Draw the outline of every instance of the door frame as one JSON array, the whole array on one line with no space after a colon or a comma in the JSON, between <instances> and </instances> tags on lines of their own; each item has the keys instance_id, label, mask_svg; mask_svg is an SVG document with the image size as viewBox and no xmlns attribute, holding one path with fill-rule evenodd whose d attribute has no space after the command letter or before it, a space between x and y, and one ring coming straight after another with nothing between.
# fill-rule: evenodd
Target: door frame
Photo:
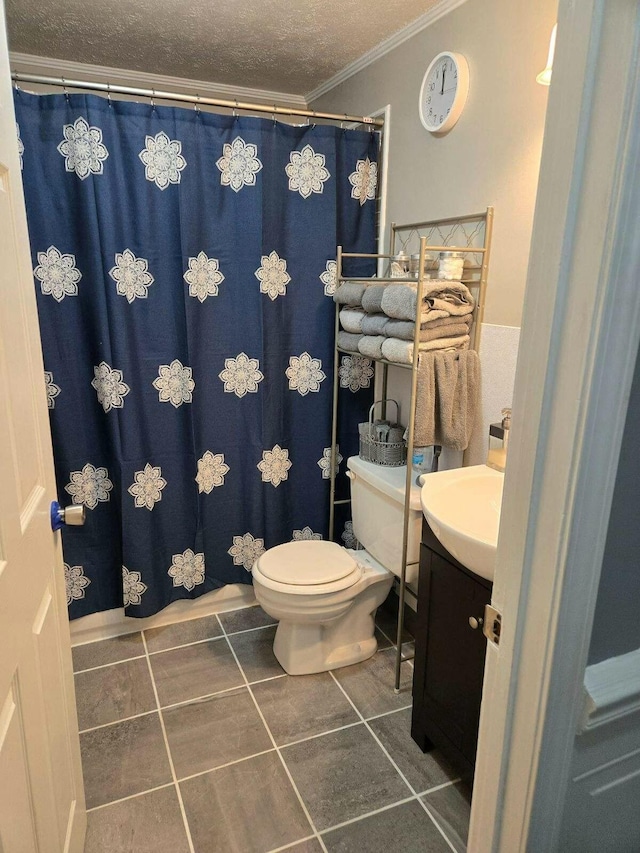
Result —
<instances>
[{"instance_id":1,"label":"door frame","mask_svg":"<svg viewBox=\"0 0 640 853\"><path fill-rule=\"evenodd\" d=\"M557 47L549 98L513 405L513 417L492 603L504 614L500 646L488 644L469 844L471 853L557 850L575 737L584 705L584 677L618 460L640 335L640 178L640 70L638 60L639 0L559 0Z\"/></svg>"}]
</instances>

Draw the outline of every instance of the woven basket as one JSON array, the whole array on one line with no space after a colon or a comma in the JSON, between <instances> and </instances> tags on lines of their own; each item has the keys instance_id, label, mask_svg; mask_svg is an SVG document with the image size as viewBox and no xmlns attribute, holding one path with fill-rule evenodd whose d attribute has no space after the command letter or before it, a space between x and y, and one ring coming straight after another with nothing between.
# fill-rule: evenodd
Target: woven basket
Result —
<instances>
[{"instance_id":1,"label":"woven basket","mask_svg":"<svg viewBox=\"0 0 640 853\"><path fill-rule=\"evenodd\" d=\"M376 433L373 418L374 411L376 406L388 403L394 403L396 407L396 418L399 418L399 406L397 400L390 399L374 402L370 409L368 422L359 424L359 458L386 467L398 467L406 464L407 452L405 440L397 442L389 442L381 441L375 438ZM400 427L399 423L390 425L392 427Z\"/></svg>"}]
</instances>

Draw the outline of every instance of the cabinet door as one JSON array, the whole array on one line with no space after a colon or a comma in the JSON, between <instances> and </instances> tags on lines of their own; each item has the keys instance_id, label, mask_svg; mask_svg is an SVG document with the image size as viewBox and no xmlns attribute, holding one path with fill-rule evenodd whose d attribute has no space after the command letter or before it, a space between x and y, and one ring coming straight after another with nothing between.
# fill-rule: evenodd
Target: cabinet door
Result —
<instances>
[{"instance_id":1,"label":"cabinet door","mask_svg":"<svg viewBox=\"0 0 640 853\"><path fill-rule=\"evenodd\" d=\"M490 601L490 590L485 586L435 553L430 551L428 565L428 598L423 602L426 606L426 637L422 692L423 718L428 736L438 745L443 746L441 734L473 765L475 758L483 680L486 643L481 627L473 629L469 622L471 616L480 621L483 616L485 604Z\"/></svg>"}]
</instances>

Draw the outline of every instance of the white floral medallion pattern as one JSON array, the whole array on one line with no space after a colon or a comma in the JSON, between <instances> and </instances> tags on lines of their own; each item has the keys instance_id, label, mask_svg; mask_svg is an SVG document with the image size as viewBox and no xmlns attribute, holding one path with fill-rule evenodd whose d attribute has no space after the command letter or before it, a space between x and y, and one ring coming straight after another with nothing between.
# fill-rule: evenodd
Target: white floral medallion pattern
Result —
<instances>
[{"instance_id":1,"label":"white floral medallion pattern","mask_svg":"<svg viewBox=\"0 0 640 853\"><path fill-rule=\"evenodd\" d=\"M322 534L313 532L309 526L305 526L302 530L294 530L293 533L292 541L311 541L322 540Z\"/></svg>"},{"instance_id":2,"label":"white floral medallion pattern","mask_svg":"<svg viewBox=\"0 0 640 853\"><path fill-rule=\"evenodd\" d=\"M288 479L288 471L292 467L292 463L288 457L288 450L282 448L276 444L271 450L263 451L262 456L262 461L257 464L257 468L261 473L261 478L263 482L270 483L276 488L280 483Z\"/></svg>"},{"instance_id":3,"label":"white floral medallion pattern","mask_svg":"<svg viewBox=\"0 0 640 853\"><path fill-rule=\"evenodd\" d=\"M333 259L326 262L326 270L318 277L324 286L324 295L332 297L336 290L337 284L337 263Z\"/></svg>"},{"instance_id":4,"label":"white floral medallion pattern","mask_svg":"<svg viewBox=\"0 0 640 853\"><path fill-rule=\"evenodd\" d=\"M94 378L91 382L91 386L96 390L98 401L102 406L105 412L109 412L113 408L123 408L124 404L124 397L130 392L130 388L123 380L123 375L121 370L111 368L106 362L102 361L98 366L94 366Z\"/></svg>"},{"instance_id":5,"label":"white floral medallion pattern","mask_svg":"<svg viewBox=\"0 0 640 853\"><path fill-rule=\"evenodd\" d=\"M184 274L183 278L189 286L189 295L196 298L202 303L209 296L218 296L218 287L225 278L219 268L219 261L214 258L209 258L202 250L197 256L188 258L188 269Z\"/></svg>"},{"instance_id":6,"label":"white floral medallion pattern","mask_svg":"<svg viewBox=\"0 0 640 853\"><path fill-rule=\"evenodd\" d=\"M70 473L70 483L65 486L65 490L72 498L74 503L83 504L90 509L95 509L99 502L108 502L110 498L109 492L113 489L113 485L108 476L108 470L104 467L95 467L87 462L80 471L74 471Z\"/></svg>"},{"instance_id":7,"label":"white floral medallion pattern","mask_svg":"<svg viewBox=\"0 0 640 853\"><path fill-rule=\"evenodd\" d=\"M44 375L47 397L48 409L55 409L55 398L61 393L61 389L53 380L53 373L45 370Z\"/></svg>"},{"instance_id":8,"label":"white floral medallion pattern","mask_svg":"<svg viewBox=\"0 0 640 853\"><path fill-rule=\"evenodd\" d=\"M148 588L141 580L141 573L136 571L129 571L124 565L122 567L123 603L125 607L133 605L139 605L141 602L141 597Z\"/></svg>"},{"instance_id":9,"label":"white floral medallion pattern","mask_svg":"<svg viewBox=\"0 0 640 853\"><path fill-rule=\"evenodd\" d=\"M224 382L224 391L228 393L235 393L240 398L249 393L257 393L259 383L264 379L264 375L259 369L259 359L249 358L243 351L235 358L225 359L225 369L219 373L219 378Z\"/></svg>"},{"instance_id":10,"label":"white floral medallion pattern","mask_svg":"<svg viewBox=\"0 0 640 853\"><path fill-rule=\"evenodd\" d=\"M80 565L74 566L64 563L65 582L67 601L68 606L75 600L79 600L85 598L85 589L91 582L89 578L85 576L83 566Z\"/></svg>"},{"instance_id":11,"label":"white floral medallion pattern","mask_svg":"<svg viewBox=\"0 0 640 853\"><path fill-rule=\"evenodd\" d=\"M155 136L145 136L145 148L139 153L139 157L145 167L145 180L155 183L160 190L164 190L171 184L179 184L181 179L181 171L186 167L187 163L181 152L182 146L180 141L170 139L165 132L161 131Z\"/></svg>"},{"instance_id":12,"label":"white floral medallion pattern","mask_svg":"<svg viewBox=\"0 0 640 853\"><path fill-rule=\"evenodd\" d=\"M360 548L360 544L354 533L352 521L347 521L345 524L344 530L341 536L345 548L356 550Z\"/></svg>"},{"instance_id":13,"label":"white floral medallion pattern","mask_svg":"<svg viewBox=\"0 0 640 853\"><path fill-rule=\"evenodd\" d=\"M308 352L304 352L299 357L295 356L291 356L289 360L289 366L286 370L285 373L289 381L289 389L297 391L301 396L305 396L310 392L319 392L321 382L327 377L321 368L323 362L319 359L312 358Z\"/></svg>"},{"instance_id":14,"label":"white floral medallion pattern","mask_svg":"<svg viewBox=\"0 0 640 853\"><path fill-rule=\"evenodd\" d=\"M221 173L221 185L229 186L237 193L245 186L254 186L256 182L256 174L264 167L257 155L257 146L251 143L247 144L241 137L236 137L230 144L226 143L223 146L223 155L215 162Z\"/></svg>"},{"instance_id":15,"label":"white floral medallion pattern","mask_svg":"<svg viewBox=\"0 0 640 853\"><path fill-rule=\"evenodd\" d=\"M286 295L286 285L291 281L291 277L287 272L287 264L286 260L280 258L277 252L273 251L267 256L261 256L261 265L255 272L255 276L260 282L260 292L266 294L273 301L280 295Z\"/></svg>"},{"instance_id":16,"label":"white floral medallion pattern","mask_svg":"<svg viewBox=\"0 0 640 853\"><path fill-rule=\"evenodd\" d=\"M78 292L77 284L83 276L77 268L75 254L62 254L55 246L50 246L46 252L37 252L38 265L34 269L35 278L41 282L41 290L44 295L52 295L57 302L61 302L65 296L76 296Z\"/></svg>"},{"instance_id":17,"label":"white floral medallion pattern","mask_svg":"<svg viewBox=\"0 0 640 853\"><path fill-rule=\"evenodd\" d=\"M196 586L204 583L205 575L205 561L203 553L194 553L192 549L187 549L181 554L176 554L172 556L172 564L168 571L168 575L172 578L174 587L183 586L189 591L193 590Z\"/></svg>"},{"instance_id":18,"label":"white floral medallion pattern","mask_svg":"<svg viewBox=\"0 0 640 853\"><path fill-rule=\"evenodd\" d=\"M162 499L162 490L166 487L167 481L161 476L161 467L154 467L148 462L143 470L134 472L134 483L128 488L128 492L134 497L135 507L140 508L145 507L151 511L154 507L156 503Z\"/></svg>"},{"instance_id":19,"label":"white floral medallion pattern","mask_svg":"<svg viewBox=\"0 0 640 853\"><path fill-rule=\"evenodd\" d=\"M342 356L339 369L340 387L346 388L355 393L361 389L370 387L371 380L374 375L374 371L371 360L368 357L354 355L352 356Z\"/></svg>"},{"instance_id":20,"label":"white floral medallion pattern","mask_svg":"<svg viewBox=\"0 0 640 853\"><path fill-rule=\"evenodd\" d=\"M16 121L16 127L17 139L19 158L20 168L23 169L23 156L25 148L24 149L24 144L21 138L19 125Z\"/></svg>"},{"instance_id":21,"label":"white floral medallion pattern","mask_svg":"<svg viewBox=\"0 0 640 853\"><path fill-rule=\"evenodd\" d=\"M195 479L198 485L198 489L199 493L203 493L210 494L213 489L224 485L224 477L230 470L228 465L224 461L224 454L215 454L210 451L206 451L197 463L197 475Z\"/></svg>"},{"instance_id":22,"label":"white floral medallion pattern","mask_svg":"<svg viewBox=\"0 0 640 853\"><path fill-rule=\"evenodd\" d=\"M351 197L358 200L361 206L368 200L374 200L376 191L377 181L377 163L371 162L367 156L366 160L357 160L355 171L349 175L349 181L352 187L351 193Z\"/></svg>"},{"instance_id":23,"label":"white floral medallion pattern","mask_svg":"<svg viewBox=\"0 0 640 853\"><path fill-rule=\"evenodd\" d=\"M327 447L323 449L322 458L318 460L317 464L320 468L322 472L322 479L330 479L331 473L331 447ZM343 460L343 456L339 453L339 445L336 448L336 470L338 469L340 464Z\"/></svg>"},{"instance_id":24,"label":"white floral medallion pattern","mask_svg":"<svg viewBox=\"0 0 640 853\"><path fill-rule=\"evenodd\" d=\"M183 404L192 402L192 393L195 387L195 382L192 377L192 368L183 365L177 358L168 365L159 365L159 376L152 383L159 393L159 402L170 402L176 409Z\"/></svg>"},{"instance_id":25,"label":"white floral medallion pattern","mask_svg":"<svg viewBox=\"0 0 640 853\"><path fill-rule=\"evenodd\" d=\"M74 172L82 180L86 179L90 174L103 174L103 163L109 155L108 151L102 140L102 132L100 128L94 126L90 126L84 118L80 117L72 124L64 125L63 130L64 138L57 147L58 152L65 158L65 168L67 172Z\"/></svg>"},{"instance_id":26,"label":"white floral medallion pattern","mask_svg":"<svg viewBox=\"0 0 640 853\"><path fill-rule=\"evenodd\" d=\"M249 532L241 536L233 536L233 546L228 550L228 554L232 556L234 565L243 566L247 571L251 571L254 563L265 551L264 542L263 538L254 538Z\"/></svg>"},{"instance_id":27,"label":"white floral medallion pattern","mask_svg":"<svg viewBox=\"0 0 640 853\"><path fill-rule=\"evenodd\" d=\"M299 151L291 151L289 164L284 168L289 180L289 190L299 193L305 199L315 193L322 194L324 187L324 183L330 178L330 174L325 165L325 155L317 154L311 146L307 144Z\"/></svg>"},{"instance_id":28,"label":"white floral medallion pattern","mask_svg":"<svg viewBox=\"0 0 640 853\"><path fill-rule=\"evenodd\" d=\"M148 288L154 282L154 278L148 270L148 261L143 258L137 258L131 250L127 248L121 253L116 253L114 267L109 271L109 275L116 283L116 293L125 297L130 304L137 298L147 299L148 293Z\"/></svg>"}]
</instances>

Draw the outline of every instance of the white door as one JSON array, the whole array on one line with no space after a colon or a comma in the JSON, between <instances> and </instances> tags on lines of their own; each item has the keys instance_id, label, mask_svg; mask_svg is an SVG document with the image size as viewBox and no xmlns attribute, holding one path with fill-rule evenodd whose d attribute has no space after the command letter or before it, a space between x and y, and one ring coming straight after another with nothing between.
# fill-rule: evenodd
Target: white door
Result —
<instances>
[{"instance_id":1,"label":"white door","mask_svg":"<svg viewBox=\"0 0 640 853\"><path fill-rule=\"evenodd\" d=\"M469 843L469 853L554 853L587 848L561 845L560 836L576 738L585 705L584 677L618 459L640 335L640 47L640 3L636 0L559 0L557 46L546 123L516 380L493 599L503 618L499 645L488 644ZM616 812L606 796L585 796L587 811L609 838L608 850L631 850L616 839L627 817L620 806L629 799L623 786L638 776L616 758L604 790L618 796Z\"/></svg>"},{"instance_id":2,"label":"white door","mask_svg":"<svg viewBox=\"0 0 640 853\"><path fill-rule=\"evenodd\" d=\"M73 682L64 575L59 533L52 533L48 508L56 493L46 397L12 97L3 8L0 0L0 852L5 853L82 853L86 820Z\"/></svg>"}]
</instances>

